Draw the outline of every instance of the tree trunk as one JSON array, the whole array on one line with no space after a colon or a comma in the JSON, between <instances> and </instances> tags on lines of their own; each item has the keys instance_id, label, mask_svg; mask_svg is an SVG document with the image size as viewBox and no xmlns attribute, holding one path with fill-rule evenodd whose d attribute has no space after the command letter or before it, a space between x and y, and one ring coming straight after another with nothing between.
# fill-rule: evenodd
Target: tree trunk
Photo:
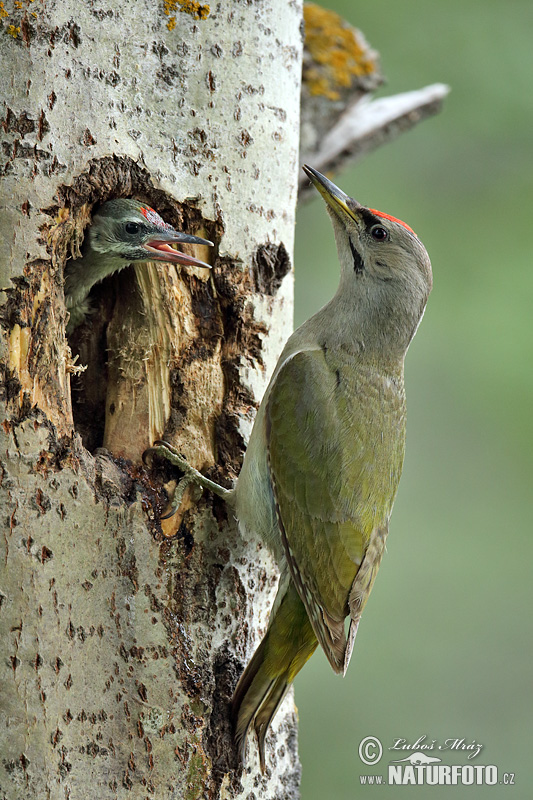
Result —
<instances>
[{"instance_id":1,"label":"tree trunk","mask_svg":"<svg viewBox=\"0 0 533 800\"><path fill-rule=\"evenodd\" d=\"M260 776L255 745L249 743L246 769L238 765L231 738L227 707L234 685L265 627L277 580L275 566L258 541L244 541L221 502L189 493L175 517L159 521L177 476L167 465L142 466L141 453L158 436L169 440L196 466L221 481L236 478L256 405L292 323L292 250L296 194L301 53L301 3L276 0L248 3L231 0L210 6L183 0L121 2L105 5L59 0L36 4L24 2L5 7L3 46L5 193L1 255L3 388L1 470L3 533L0 539L0 722L0 793L3 798L100 798L297 798L299 771L293 696L287 698L268 738L268 774ZM113 197L136 197L149 202L175 227L210 238L216 248L196 255L211 259L212 271L153 264L131 267L96 287L90 320L66 341L62 273L67 258L77 254L94 205Z\"/></svg>"}]
</instances>

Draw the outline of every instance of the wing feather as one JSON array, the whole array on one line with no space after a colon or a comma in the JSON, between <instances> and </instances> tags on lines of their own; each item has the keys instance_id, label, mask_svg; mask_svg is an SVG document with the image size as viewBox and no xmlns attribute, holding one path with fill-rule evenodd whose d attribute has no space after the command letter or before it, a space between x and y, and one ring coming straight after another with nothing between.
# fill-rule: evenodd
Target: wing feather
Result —
<instances>
[{"instance_id":1,"label":"wing feather","mask_svg":"<svg viewBox=\"0 0 533 800\"><path fill-rule=\"evenodd\" d=\"M388 464L391 455L380 450L383 437L375 407L367 409L357 401L365 387L356 383L362 379L353 366L335 362L326 350L318 349L298 352L287 360L278 373L269 395L267 410L268 462L281 538L292 578L308 614L316 635L335 671L342 672L347 664L360 614L360 609L346 640L344 618L358 605L352 592L362 562L373 579L362 582L371 586L376 570L364 556L376 530L385 531L403 460L403 443L397 464ZM403 435L403 406L400 401L398 420L387 420ZM371 548L372 561L377 555L377 548ZM378 402L387 402L377 390ZM388 467L383 478L382 460Z\"/></svg>"}]
</instances>

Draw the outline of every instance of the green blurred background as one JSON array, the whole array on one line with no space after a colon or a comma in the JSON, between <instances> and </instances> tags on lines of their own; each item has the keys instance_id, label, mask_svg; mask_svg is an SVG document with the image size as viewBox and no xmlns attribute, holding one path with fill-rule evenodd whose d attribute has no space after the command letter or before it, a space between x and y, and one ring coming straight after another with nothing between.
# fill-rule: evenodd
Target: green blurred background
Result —
<instances>
[{"instance_id":1,"label":"green blurred background","mask_svg":"<svg viewBox=\"0 0 533 800\"><path fill-rule=\"evenodd\" d=\"M417 231L432 257L435 283L428 310L407 359L408 430L407 457L384 560L361 624L347 678L335 677L321 652L314 656L295 682L299 713L303 800L352 800L356 798L468 797L529 798L533 796L531 569L533 544L531 533L533 398L532 295L533 5L531 1L453 0L441 3L329 0L326 4L360 28L379 53L387 82L380 95L415 89L434 82L446 82L453 88L440 113L335 178L342 188L360 201L403 219ZM496 764L502 772L515 772L515 787L361 787L359 774L385 774L388 760L406 755L386 752L395 738L415 739L424 734L441 742L450 737L479 741L485 749L475 760L444 754L443 764ZM339 275L331 225L319 197L299 210L296 240L296 325L331 298ZM386 751L380 766L364 767L357 754L360 740L369 734L380 738Z\"/></svg>"}]
</instances>

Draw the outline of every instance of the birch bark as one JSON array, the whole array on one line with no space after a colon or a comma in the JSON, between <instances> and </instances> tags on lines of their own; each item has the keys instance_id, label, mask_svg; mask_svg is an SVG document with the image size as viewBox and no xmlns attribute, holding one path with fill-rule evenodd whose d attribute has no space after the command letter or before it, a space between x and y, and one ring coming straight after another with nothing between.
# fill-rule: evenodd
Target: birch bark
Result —
<instances>
[{"instance_id":1,"label":"birch bark","mask_svg":"<svg viewBox=\"0 0 533 800\"><path fill-rule=\"evenodd\" d=\"M276 568L258 541L243 541L222 505L207 496L189 497L175 519L159 523L173 476L165 465L153 473L142 466L141 453L155 437L165 435L192 463L218 479L236 476L255 408L292 322L292 255L297 172L302 10L300 2L227 0L210 6L187 0L85 3L62 0L4 2L2 54L4 182L0 253L2 394L0 585L0 764L2 798L160 798L297 798L299 773L292 694L286 699L268 740L268 775L261 777L253 745L244 771L236 764L226 707L236 681L264 629L275 590ZM152 265L127 269L95 291L95 311L84 331L66 341L61 272L67 258L77 253L94 205L120 195L148 200L172 224L215 241L211 272Z\"/></svg>"}]
</instances>

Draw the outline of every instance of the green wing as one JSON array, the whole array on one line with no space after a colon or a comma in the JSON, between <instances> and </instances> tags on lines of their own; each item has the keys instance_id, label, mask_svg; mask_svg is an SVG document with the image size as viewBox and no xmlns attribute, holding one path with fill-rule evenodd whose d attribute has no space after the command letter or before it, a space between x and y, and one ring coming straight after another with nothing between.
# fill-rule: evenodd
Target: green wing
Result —
<instances>
[{"instance_id":1,"label":"green wing","mask_svg":"<svg viewBox=\"0 0 533 800\"><path fill-rule=\"evenodd\" d=\"M380 420L382 409L390 403L379 383L349 365L339 363L325 350L301 351L287 360L278 374L270 393L267 410L267 432L270 473L281 535L293 580L305 606L315 633L334 669L341 672L350 654L356 627L352 630L347 644L343 621L350 612L350 592L371 540L375 540L375 531L380 530L383 543L403 458L403 404L397 421L389 413L386 420ZM389 448L384 447L383 427L388 428L392 424L401 442L399 464L391 464Z\"/></svg>"}]
</instances>

